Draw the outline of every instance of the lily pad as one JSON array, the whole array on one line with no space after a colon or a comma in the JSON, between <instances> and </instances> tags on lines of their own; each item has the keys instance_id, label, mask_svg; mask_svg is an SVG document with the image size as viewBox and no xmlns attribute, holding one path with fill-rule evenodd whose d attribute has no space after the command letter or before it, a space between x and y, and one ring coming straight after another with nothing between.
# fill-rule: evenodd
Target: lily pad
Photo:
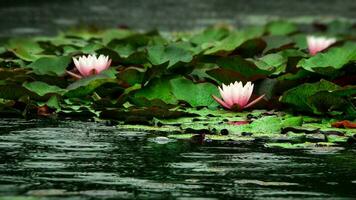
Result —
<instances>
[{"instance_id":1,"label":"lily pad","mask_svg":"<svg viewBox=\"0 0 356 200\"><path fill-rule=\"evenodd\" d=\"M297 109L303 111L313 111L313 107L315 106L312 101L311 103L309 98L319 92L324 91L335 90L339 88L339 86L325 80L321 80L320 82L312 83L306 83L289 90L284 93L281 99L281 103L282 102L295 107Z\"/></svg>"},{"instance_id":2,"label":"lily pad","mask_svg":"<svg viewBox=\"0 0 356 200\"><path fill-rule=\"evenodd\" d=\"M27 82L23 84L24 87L29 90L39 95L40 96L44 96L47 94L56 94L61 95L65 93L66 91L66 90L53 85L50 85L46 83L38 81L34 81L36 82Z\"/></svg>"},{"instance_id":3,"label":"lily pad","mask_svg":"<svg viewBox=\"0 0 356 200\"><path fill-rule=\"evenodd\" d=\"M189 62L193 59L192 54L192 53L188 51L173 44L167 46L159 45L154 46L150 47L147 48L148 54L148 60L154 65L161 65L167 63L168 63L168 68L169 68L179 62L183 62L185 63Z\"/></svg>"},{"instance_id":4,"label":"lily pad","mask_svg":"<svg viewBox=\"0 0 356 200\"><path fill-rule=\"evenodd\" d=\"M259 27L252 27L254 28L249 28L245 30L232 32L225 38L222 40L218 42L211 48L205 51L204 54L208 54L206 55L212 54L228 52L230 52L234 50L240 46L242 44L248 40L255 38L256 38L262 35L264 31L263 28Z\"/></svg>"},{"instance_id":5,"label":"lily pad","mask_svg":"<svg viewBox=\"0 0 356 200\"><path fill-rule=\"evenodd\" d=\"M106 83L116 83L115 79L111 78L104 74L100 74L98 75L92 76L78 80L67 87L67 91L64 95L68 97L80 97L85 96L91 94L95 91L95 89L102 85Z\"/></svg>"},{"instance_id":6,"label":"lily pad","mask_svg":"<svg viewBox=\"0 0 356 200\"><path fill-rule=\"evenodd\" d=\"M350 62L356 60L356 43L349 42L344 45L340 47L333 47L324 53L319 53L314 56L300 60L297 67L301 67L307 70L312 72L316 71L317 72L324 68L340 69L341 68Z\"/></svg>"},{"instance_id":7,"label":"lily pad","mask_svg":"<svg viewBox=\"0 0 356 200\"><path fill-rule=\"evenodd\" d=\"M71 62L71 58L67 56L61 56L59 57L42 57L38 59L29 65L27 66L30 68L37 74L40 75L52 75L61 76L65 74L66 69Z\"/></svg>"}]
</instances>

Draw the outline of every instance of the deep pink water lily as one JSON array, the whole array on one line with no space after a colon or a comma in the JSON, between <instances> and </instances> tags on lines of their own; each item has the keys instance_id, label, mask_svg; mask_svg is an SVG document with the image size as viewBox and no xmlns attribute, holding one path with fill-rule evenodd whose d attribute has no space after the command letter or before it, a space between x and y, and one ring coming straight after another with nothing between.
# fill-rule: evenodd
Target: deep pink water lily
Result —
<instances>
[{"instance_id":1,"label":"deep pink water lily","mask_svg":"<svg viewBox=\"0 0 356 200\"><path fill-rule=\"evenodd\" d=\"M77 78L87 77L93 75L98 74L105 70L109 68L111 61L108 56L100 55L98 57L94 55L89 55L87 56L82 56L77 59L78 58L73 58L74 63L80 75L76 74L72 72L67 73Z\"/></svg>"},{"instance_id":2,"label":"deep pink water lily","mask_svg":"<svg viewBox=\"0 0 356 200\"><path fill-rule=\"evenodd\" d=\"M337 41L335 40L337 39L333 38L320 37L312 36L308 36L307 39L307 43L310 55L316 55L317 53L326 49Z\"/></svg>"},{"instance_id":3,"label":"deep pink water lily","mask_svg":"<svg viewBox=\"0 0 356 200\"><path fill-rule=\"evenodd\" d=\"M242 110L242 109L250 107L255 104L259 101L265 96L263 95L250 102L249 101L251 97L253 90L254 86L251 82L247 82L244 86L242 82L237 82L232 83L229 85L222 84L222 87L218 87L222 99L219 98L213 95L212 96L217 102L225 108L230 110L233 109Z\"/></svg>"}]
</instances>

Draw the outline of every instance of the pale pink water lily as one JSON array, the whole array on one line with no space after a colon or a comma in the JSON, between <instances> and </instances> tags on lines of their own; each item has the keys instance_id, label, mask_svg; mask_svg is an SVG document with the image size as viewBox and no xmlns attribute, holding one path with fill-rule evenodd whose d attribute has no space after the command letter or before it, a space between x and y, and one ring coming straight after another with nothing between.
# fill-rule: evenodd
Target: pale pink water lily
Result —
<instances>
[{"instance_id":1,"label":"pale pink water lily","mask_svg":"<svg viewBox=\"0 0 356 200\"><path fill-rule=\"evenodd\" d=\"M95 55L90 55L86 56L82 56L77 59L78 58L73 58L74 63L80 75L67 71L67 73L77 78L87 77L93 75L98 74L107 69L108 69L112 61L108 56L100 55L98 57Z\"/></svg>"},{"instance_id":2,"label":"pale pink water lily","mask_svg":"<svg viewBox=\"0 0 356 200\"><path fill-rule=\"evenodd\" d=\"M312 55L316 55L317 53L326 49L337 41L335 40L337 39L333 38L320 37L312 36L308 36L307 38L307 42L309 53Z\"/></svg>"},{"instance_id":3,"label":"pale pink water lily","mask_svg":"<svg viewBox=\"0 0 356 200\"><path fill-rule=\"evenodd\" d=\"M225 108L228 109L235 109L242 110L242 109L250 107L255 104L259 101L265 96L263 95L250 102L249 101L251 97L253 90L254 86L251 82L247 82L244 86L242 82L237 82L232 83L229 85L222 84L222 87L218 87L222 99L219 98L213 95L212 96L217 102Z\"/></svg>"}]
</instances>

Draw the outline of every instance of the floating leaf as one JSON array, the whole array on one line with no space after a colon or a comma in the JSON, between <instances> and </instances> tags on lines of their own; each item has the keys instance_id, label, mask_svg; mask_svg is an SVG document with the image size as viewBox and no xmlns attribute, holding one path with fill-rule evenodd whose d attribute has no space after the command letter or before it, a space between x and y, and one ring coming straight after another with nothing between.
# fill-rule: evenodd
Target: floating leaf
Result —
<instances>
[{"instance_id":1,"label":"floating leaf","mask_svg":"<svg viewBox=\"0 0 356 200\"><path fill-rule=\"evenodd\" d=\"M23 84L24 87L29 90L39 95L40 96L44 96L47 94L57 94L61 95L65 93L66 90L53 85L50 85L46 83L38 81L34 81L36 82L27 82Z\"/></svg>"},{"instance_id":2,"label":"floating leaf","mask_svg":"<svg viewBox=\"0 0 356 200\"><path fill-rule=\"evenodd\" d=\"M193 44L198 45L203 49L205 49L214 46L216 42L221 40L225 38L229 34L229 30L227 28L221 27L214 27L206 29L204 31L200 33L193 36L190 40Z\"/></svg>"},{"instance_id":3,"label":"floating leaf","mask_svg":"<svg viewBox=\"0 0 356 200\"><path fill-rule=\"evenodd\" d=\"M95 89L102 85L106 83L112 83L117 82L112 78L104 74L101 74L84 78L83 78L73 83L67 87L68 92L64 94L66 95L64 96L71 97L80 97L85 96L91 94L95 91Z\"/></svg>"},{"instance_id":4,"label":"floating leaf","mask_svg":"<svg viewBox=\"0 0 356 200\"><path fill-rule=\"evenodd\" d=\"M40 52L41 54L43 50L38 43L30 39L11 39L6 46L8 50L14 53L15 55L23 60L28 61L33 61L41 57Z\"/></svg>"},{"instance_id":5,"label":"floating leaf","mask_svg":"<svg viewBox=\"0 0 356 200\"><path fill-rule=\"evenodd\" d=\"M218 59L216 62L219 67L208 71L207 70L207 74L222 82L226 84L236 81L242 81L244 82L249 81L253 81L267 77L267 75L271 73L270 71L264 70L259 68L252 62L244 59L238 56L233 56L235 57L227 57Z\"/></svg>"},{"instance_id":6,"label":"floating leaf","mask_svg":"<svg viewBox=\"0 0 356 200\"><path fill-rule=\"evenodd\" d=\"M274 53L276 54L268 54L256 60L254 60L254 62L258 68L262 69L266 71L277 71L273 74L279 74L285 71L285 67L286 69L288 59L278 53Z\"/></svg>"},{"instance_id":7,"label":"floating leaf","mask_svg":"<svg viewBox=\"0 0 356 200\"><path fill-rule=\"evenodd\" d=\"M218 42L211 48L207 50L204 54L215 54L221 52L230 52L236 49L237 48L246 41L251 39L256 38L262 35L264 31L263 29L256 27L252 28L250 28L243 31L241 31L231 32L227 37L222 40Z\"/></svg>"},{"instance_id":8,"label":"floating leaf","mask_svg":"<svg viewBox=\"0 0 356 200\"><path fill-rule=\"evenodd\" d=\"M304 111L312 111L314 106L310 101L309 98L319 92L324 91L330 91L335 90L339 88L339 86L325 80L321 80L320 82L312 83L306 83L289 90L284 93L281 99L281 102L285 103L294 107L299 110Z\"/></svg>"},{"instance_id":9,"label":"floating leaf","mask_svg":"<svg viewBox=\"0 0 356 200\"><path fill-rule=\"evenodd\" d=\"M298 29L296 25L290 22L284 21L273 21L275 22L271 22L266 25L267 32L271 35L287 35L296 32Z\"/></svg>"},{"instance_id":10,"label":"floating leaf","mask_svg":"<svg viewBox=\"0 0 356 200\"><path fill-rule=\"evenodd\" d=\"M263 38L266 43L266 47L264 50L265 54L266 52L275 51L282 50L290 48L294 46L294 42L291 38L287 36L276 35L268 36L263 37Z\"/></svg>"},{"instance_id":11,"label":"floating leaf","mask_svg":"<svg viewBox=\"0 0 356 200\"><path fill-rule=\"evenodd\" d=\"M124 80L126 82L131 85L140 84L142 83L144 74L142 71L142 69L139 69L131 67L132 68L127 68L119 73L118 75L118 79Z\"/></svg>"},{"instance_id":12,"label":"floating leaf","mask_svg":"<svg viewBox=\"0 0 356 200\"><path fill-rule=\"evenodd\" d=\"M182 78L178 78L170 81L172 86L172 92L175 96L177 99L186 101L187 102L192 106L194 107L201 106L216 107L218 104L211 98L211 94L212 95L218 96L218 92L217 87L210 83L200 83L196 84L191 81L187 79Z\"/></svg>"},{"instance_id":13,"label":"floating leaf","mask_svg":"<svg viewBox=\"0 0 356 200\"><path fill-rule=\"evenodd\" d=\"M174 65L179 62L185 62L185 63L189 62L193 59L192 54L192 53L173 44L171 45L166 46L160 45L152 46L147 48L148 54L148 60L154 65L161 65L167 63L168 63L168 68Z\"/></svg>"},{"instance_id":14,"label":"floating leaf","mask_svg":"<svg viewBox=\"0 0 356 200\"><path fill-rule=\"evenodd\" d=\"M118 40L126 38L134 34L134 32L130 30L124 29L110 29L104 32L100 35L102 39L104 44L107 44L113 40L116 39Z\"/></svg>"},{"instance_id":15,"label":"floating leaf","mask_svg":"<svg viewBox=\"0 0 356 200\"><path fill-rule=\"evenodd\" d=\"M140 90L136 92L134 96L135 98L139 97L143 97L149 99L147 100L159 99L169 104L176 104L177 102L177 98L173 95L172 90L172 89L169 78L162 78L160 79L155 79L151 81L144 87Z\"/></svg>"},{"instance_id":16,"label":"floating leaf","mask_svg":"<svg viewBox=\"0 0 356 200\"><path fill-rule=\"evenodd\" d=\"M320 69L327 68L340 69L345 65L352 61L356 60L356 43L346 43L346 44L340 47L334 47L324 53L321 52L312 57L303 59L299 61L298 66L312 72L322 70Z\"/></svg>"},{"instance_id":17,"label":"floating leaf","mask_svg":"<svg viewBox=\"0 0 356 200\"><path fill-rule=\"evenodd\" d=\"M32 69L33 69L34 72L39 75L52 75L61 76L65 74L66 70L66 69L71 62L71 57L67 56L60 56L58 57L43 57L38 59L29 65L27 66Z\"/></svg>"},{"instance_id":18,"label":"floating leaf","mask_svg":"<svg viewBox=\"0 0 356 200\"><path fill-rule=\"evenodd\" d=\"M212 94L217 95L217 88L210 83L194 83L188 79L182 78L176 78L170 79L167 78L163 79L156 79L150 82L151 83L135 94L136 97L144 97L151 100L155 99L159 99L169 104L176 104L178 100L186 101L188 103L192 106L218 106L211 97ZM191 94L194 93L194 95Z\"/></svg>"}]
</instances>

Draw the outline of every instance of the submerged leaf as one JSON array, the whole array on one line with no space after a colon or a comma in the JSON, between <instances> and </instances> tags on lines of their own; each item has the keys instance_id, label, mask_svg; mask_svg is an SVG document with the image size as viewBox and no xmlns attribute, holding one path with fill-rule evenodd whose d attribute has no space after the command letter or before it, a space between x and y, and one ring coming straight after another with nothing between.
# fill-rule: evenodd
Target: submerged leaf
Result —
<instances>
[{"instance_id":1,"label":"submerged leaf","mask_svg":"<svg viewBox=\"0 0 356 200\"><path fill-rule=\"evenodd\" d=\"M341 128L351 128L355 129L356 127L356 122L352 122L347 120L345 120L341 121L335 122L331 124L332 127Z\"/></svg>"}]
</instances>

